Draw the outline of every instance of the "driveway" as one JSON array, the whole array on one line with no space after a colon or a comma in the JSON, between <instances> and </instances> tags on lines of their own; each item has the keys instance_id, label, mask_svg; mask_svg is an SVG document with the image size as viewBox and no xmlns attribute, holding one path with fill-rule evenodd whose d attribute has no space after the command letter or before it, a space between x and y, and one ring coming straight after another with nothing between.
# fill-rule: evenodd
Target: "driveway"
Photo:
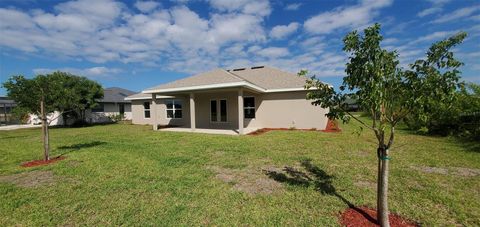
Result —
<instances>
[{"instance_id":1,"label":"driveway","mask_svg":"<svg viewBox=\"0 0 480 227\"><path fill-rule=\"evenodd\" d=\"M34 128L41 127L41 125L7 125L5 126L0 126L0 131L5 131L21 129L28 128Z\"/></svg>"}]
</instances>

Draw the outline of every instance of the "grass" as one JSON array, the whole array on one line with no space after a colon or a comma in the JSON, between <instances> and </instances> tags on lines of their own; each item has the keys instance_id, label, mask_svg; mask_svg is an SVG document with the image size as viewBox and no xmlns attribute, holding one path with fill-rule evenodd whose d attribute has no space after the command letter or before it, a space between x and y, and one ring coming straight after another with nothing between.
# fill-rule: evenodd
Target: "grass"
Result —
<instances>
[{"instance_id":1,"label":"grass","mask_svg":"<svg viewBox=\"0 0 480 227\"><path fill-rule=\"evenodd\" d=\"M354 133L357 128L355 124L343 125L343 133L330 133L295 131L274 131L258 136L231 136L165 132L153 132L149 126L115 124L81 128L59 128L50 130L53 156L63 154L67 159L51 165L32 168L21 168L19 163L42 158L40 129L29 129L13 131L0 131L0 177L36 171L52 172L56 182L35 187L23 187L7 182L0 182L0 226L81 225L160 225L164 226L181 225L218 225L222 226L251 225L294 225L339 226L338 216L347 206L345 200L358 206L375 207L376 154L374 136L367 130L358 135ZM480 147L478 143L464 143L451 138L441 138L413 135L400 129L392 154L389 197L391 211L427 226L450 225L480 226L480 175L468 176L454 174L457 166L472 170L480 170ZM215 167L249 173L255 172L257 177L266 177L260 170L266 166L270 167L299 166L299 161L310 159L312 165L332 177L329 182L337 194L321 193L315 185L300 185L281 183L282 189L269 194L251 194L236 190L233 182L225 182L219 179L211 167ZM448 174L419 171L424 167L435 167L449 170Z\"/></svg>"}]
</instances>

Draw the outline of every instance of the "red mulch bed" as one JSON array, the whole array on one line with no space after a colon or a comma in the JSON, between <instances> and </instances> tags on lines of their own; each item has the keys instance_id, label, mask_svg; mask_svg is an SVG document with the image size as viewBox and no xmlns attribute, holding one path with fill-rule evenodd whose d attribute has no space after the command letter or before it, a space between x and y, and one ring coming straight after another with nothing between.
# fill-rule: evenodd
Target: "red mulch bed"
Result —
<instances>
[{"instance_id":1,"label":"red mulch bed","mask_svg":"<svg viewBox=\"0 0 480 227\"><path fill-rule=\"evenodd\" d=\"M341 130L338 125L338 122L334 120L330 120L330 118L327 123L326 129L321 131L326 132L341 132Z\"/></svg>"},{"instance_id":2,"label":"red mulch bed","mask_svg":"<svg viewBox=\"0 0 480 227\"><path fill-rule=\"evenodd\" d=\"M358 208L348 208L342 213L340 217L342 226L351 227L375 227L379 226L376 219L377 215L376 210L370 208L364 207L360 207ZM389 216L390 227L416 227L420 225L412 221L403 218L395 214L390 213Z\"/></svg>"},{"instance_id":3,"label":"red mulch bed","mask_svg":"<svg viewBox=\"0 0 480 227\"><path fill-rule=\"evenodd\" d=\"M63 156L57 156L59 157L51 158L51 159L47 161L43 160L35 160L27 162L21 164L22 167L32 167L46 165L59 161L65 159L65 157Z\"/></svg>"}]
</instances>

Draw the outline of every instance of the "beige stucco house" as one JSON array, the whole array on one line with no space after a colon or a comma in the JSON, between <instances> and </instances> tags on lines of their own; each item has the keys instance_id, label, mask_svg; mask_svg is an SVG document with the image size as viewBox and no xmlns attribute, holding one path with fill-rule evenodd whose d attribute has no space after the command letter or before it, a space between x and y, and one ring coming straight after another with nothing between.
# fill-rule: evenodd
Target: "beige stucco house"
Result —
<instances>
[{"instance_id":1,"label":"beige stucco house","mask_svg":"<svg viewBox=\"0 0 480 227\"><path fill-rule=\"evenodd\" d=\"M306 92L304 88L305 78L275 68L264 66L257 67L244 68L229 70L217 69L147 89L141 93L130 96L125 99L132 101L132 123L137 124L146 124L153 125L153 129L157 130L163 126L174 126L191 130L208 129L224 129L233 130L240 135L262 128L279 128L316 129L321 130L325 129L327 122L326 114L328 110L312 105L310 101L306 100Z\"/></svg>"}]
</instances>

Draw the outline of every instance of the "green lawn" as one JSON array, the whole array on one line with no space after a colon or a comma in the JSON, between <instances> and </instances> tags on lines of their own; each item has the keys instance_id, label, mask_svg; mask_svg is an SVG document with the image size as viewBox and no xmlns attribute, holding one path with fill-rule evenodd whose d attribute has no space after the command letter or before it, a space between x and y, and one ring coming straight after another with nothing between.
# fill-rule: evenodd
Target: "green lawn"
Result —
<instances>
[{"instance_id":1,"label":"green lawn","mask_svg":"<svg viewBox=\"0 0 480 227\"><path fill-rule=\"evenodd\" d=\"M357 136L354 125L343 125L343 133L331 133L296 131L276 131L257 136L232 136L163 132L153 132L149 126L115 124L81 128L60 128L50 130L53 156L64 154L66 159L51 165L32 168L19 167L20 163L42 157L40 129L32 129L0 132L0 226L81 225L163 225L219 225L223 226L244 225L302 225L331 226L338 225L338 214L347 207L345 200L358 206L375 206L376 155L374 138L368 130ZM400 130L392 154L389 197L391 211L427 226L453 225L480 226L480 144L460 142L454 139L413 135ZM300 181L281 171L287 165L301 172L309 172L299 164L303 160L310 160L317 173L309 173L311 181ZM277 179L268 178L267 173Z\"/></svg>"}]
</instances>

